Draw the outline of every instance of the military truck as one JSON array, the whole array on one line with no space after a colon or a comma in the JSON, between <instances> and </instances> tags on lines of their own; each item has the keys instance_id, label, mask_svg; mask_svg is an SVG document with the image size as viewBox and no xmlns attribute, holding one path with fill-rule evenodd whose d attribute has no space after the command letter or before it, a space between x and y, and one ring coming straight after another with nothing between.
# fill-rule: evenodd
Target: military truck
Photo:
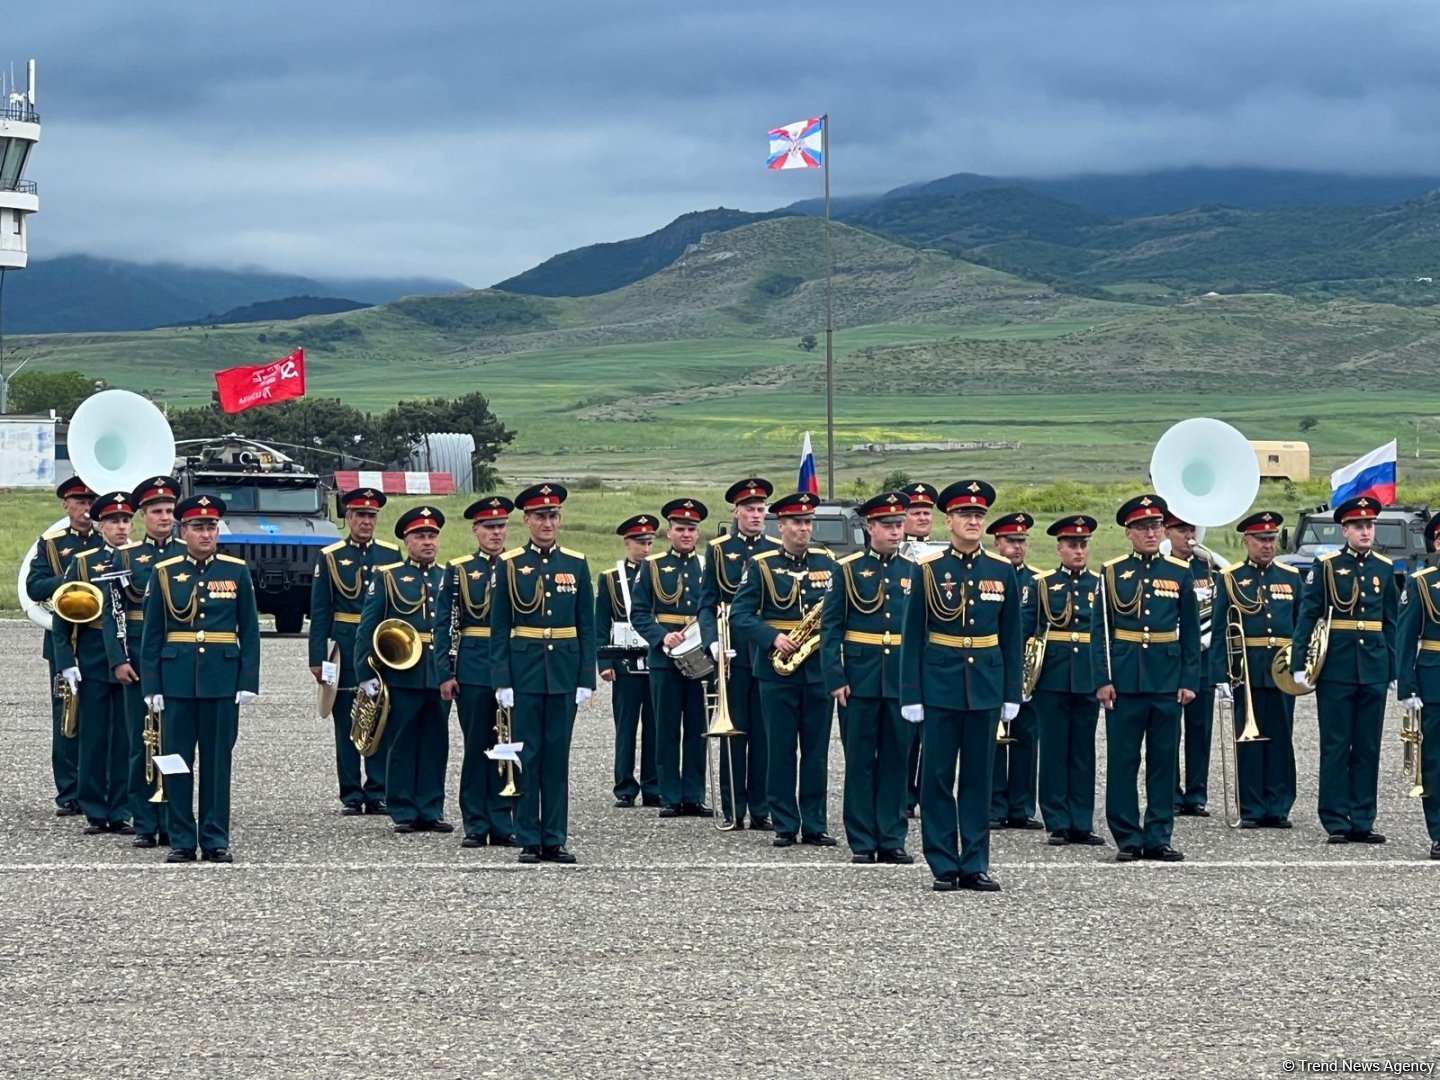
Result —
<instances>
[{"instance_id":1,"label":"military truck","mask_svg":"<svg viewBox=\"0 0 1440 1080\"><path fill-rule=\"evenodd\" d=\"M1425 551L1424 528L1433 513L1426 507L1389 506L1382 509L1375 521L1376 529L1374 549L1393 560L1397 576L1402 578L1435 560ZM1280 535L1278 560L1306 572L1318 557L1340 548L1344 543L1342 527L1334 522L1331 508L1326 504L1299 512L1294 527L1283 527Z\"/></svg>"},{"instance_id":2,"label":"military truck","mask_svg":"<svg viewBox=\"0 0 1440 1080\"><path fill-rule=\"evenodd\" d=\"M209 439L186 440L177 444L176 474L184 496L204 494L220 499L226 506L219 539L221 551L244 560L250 568L260 613L273 615L279 633L299 633L309 612L311 585L320 550L340 538L338 530L327 514L327 488L318 475L311 473L276 448L232 434Z\"/></svg>"}]
</instances>

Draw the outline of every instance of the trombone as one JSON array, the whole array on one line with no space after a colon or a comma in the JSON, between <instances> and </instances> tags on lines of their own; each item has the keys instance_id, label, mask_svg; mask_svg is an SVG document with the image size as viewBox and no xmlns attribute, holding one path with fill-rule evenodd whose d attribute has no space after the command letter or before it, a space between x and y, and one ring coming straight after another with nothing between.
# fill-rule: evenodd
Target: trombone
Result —
<instances>
[{"instance_id":1,"label":"trombone","mask_svg":"<svg viewBox=\"0 0 1440 1080\"><path fill-rule=\"evenodd\" d=\"M1402 779L1409 788L1408 795L1413 798L1421 797L1424 793L1422 769L1422 745L1423 741L1422 720L1422 710L1406 708L1403 713L1400 735L1403 746L1402 769Z\"/></svg>"},{"instance_id":2,"label":"trombone","mask_svg":"<svg viewBox=\"0 0 1440 1080\"><path fill-rule=\"evenodd\" d=\"M722 604L717 607L717 657L714 675L714 690L706 693L706 702L709 719L705 735L706 741L707 777L712 791L711 800L712 806L719 795L723 804L723 794L719 786L720 772L719 755L724 755L731 797L731 816L727 822L723 814L714 827L719 831L731 831L741 826L739 816L736 812L734 755L730 739L746 734L734 725L730 714L728 698L729 651L731 644L728 605ZM717 754L713 758L710 751L712 739L719 740Z\"/></svg>"},{"instance_id":3,"label":"trombone","mask_svg":"<svg viewBox=\"0 0 1440 1080\"><path fill-rule=\"evenodd\" d=\"M1231 697L1220 699L1219 708L1221 721L1220 742L1222 783L1225 824L1231 828L1238 828L1242 820L1238 768L1239 744L1268 741L1268 737L1261 734L1256 718L1250 678L1242 612L1234 605L1227 608L1224 632L1225 638L1227 680L1232 690ZM1243 694L1245 721L1243 731L1236 735L1234 714L1236 694Z\"/></svg>"}]
</instances>

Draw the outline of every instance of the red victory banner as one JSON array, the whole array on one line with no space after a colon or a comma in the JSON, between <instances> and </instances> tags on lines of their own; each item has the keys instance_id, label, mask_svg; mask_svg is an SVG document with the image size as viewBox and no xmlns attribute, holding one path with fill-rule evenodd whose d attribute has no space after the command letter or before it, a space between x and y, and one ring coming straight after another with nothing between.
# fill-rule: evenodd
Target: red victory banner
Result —
<instances>
[{"instance_id":1,"label":"red victory banner","mask_svg":"<svg viewBox=\"0 0 1440 1080\"><path fill-rule=\"evenodd\" d=\"M298 349L284 358L263 365L237 367L214 373L221 405L225 413L234 413L253 407L305 396L305 382L303 347Z\"/></svg>"}]
</instances>

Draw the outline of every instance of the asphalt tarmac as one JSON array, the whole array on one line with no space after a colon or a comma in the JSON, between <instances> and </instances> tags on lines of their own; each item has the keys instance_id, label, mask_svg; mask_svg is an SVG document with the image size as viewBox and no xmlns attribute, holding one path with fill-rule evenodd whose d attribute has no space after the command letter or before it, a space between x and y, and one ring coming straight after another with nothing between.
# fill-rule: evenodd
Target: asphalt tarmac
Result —
<instances>
[{"instance_id":1,"label":"asphalt tarmac","mask_svg":"<svg viewBox=\"0 0 1440 1080\"><path fill-rule=\"evenodd\" d=\"M1388 845L1328 847L1314 814L1317 752L1312 701L1303 701L1297 726L1300 790L1293 831L1231 832L1219 818L1178 820L1174 843L1188 855L1183 864L1113 864L1114 848L1048 848L1044 832L998 832L991 847L1001 894L933 893L913 824L914 867L851 866L840 820L841 749L832 741L830 821L841 847L772 849L769 834L717 832L710 822L611 807L612 728L605 689L581 710L573 747L570 845L579 865L520 867L509 849L460 849L460 833L394 836L387 818L339 816L329 723L316 720L302 639L264 637L261 700L244 710L235 760L232 865L170 865L119 836L82 836L83 819L53 817L47 689L38 631L27 622L0 621L0 911L0 1075L20 1077L765 1076L1265 1076L1440 1066L1440 862L1430 862L1418 801L1403 797L1396 717L1386 725L1378 826ZM456 821L460 734L453 723L446 817ZM1212 810L1219 803L1217 761L1212 766Z\"/></svg>"}]
</instances>

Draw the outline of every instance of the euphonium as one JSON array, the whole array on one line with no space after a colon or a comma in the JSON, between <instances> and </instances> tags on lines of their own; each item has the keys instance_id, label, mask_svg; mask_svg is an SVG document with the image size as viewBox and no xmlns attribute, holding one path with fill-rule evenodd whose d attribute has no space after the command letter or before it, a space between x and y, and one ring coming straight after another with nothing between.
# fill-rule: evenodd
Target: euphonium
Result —
<instances>
[{"instance_id":1,"label":"euphonium","mask_svg":"<svg viewBox=\"0 0 1440 1080\"><path fill-rule=\"evenodd\" d=\"M823 604L817 603L804 612L796 628L787 634L798 649L787 657L777 650L772 652L772 664L775 671L782 675L791 675L813 654L819 649L819 626Z\"/></svg>"},{"instance_id":2,"label":"euphonium","mask_svg":"<svg viewBox=\"0 0 1440 1080\"><path fill-rule=\"evenodd\" d=\"M396 670L405 670L416 665L423 654L423 646L418 631L404 620L392 618L381 621L372 635L373 656L369 658L370 666L380 684L378 695L372 698L362 691L357 692L351 714L351 742L362 755L369 756L375 753L382 741L390 709L390 696L381 669L381 665Z\"/></svg>"},{"instance_id":3,"label":"euphonium","mask_svg":"<svg viewBox=\"0 0 1440 1080\"><path fill-rule=\"evenodd\" d=\"M1402 778L1409 787L1408 796L1413 797L1421 797L1424 793L1422 769L1422 748L1423 738L1421 709L1404 709L1400 735L1403 745Z\"/></svg>"}]
</instances>

